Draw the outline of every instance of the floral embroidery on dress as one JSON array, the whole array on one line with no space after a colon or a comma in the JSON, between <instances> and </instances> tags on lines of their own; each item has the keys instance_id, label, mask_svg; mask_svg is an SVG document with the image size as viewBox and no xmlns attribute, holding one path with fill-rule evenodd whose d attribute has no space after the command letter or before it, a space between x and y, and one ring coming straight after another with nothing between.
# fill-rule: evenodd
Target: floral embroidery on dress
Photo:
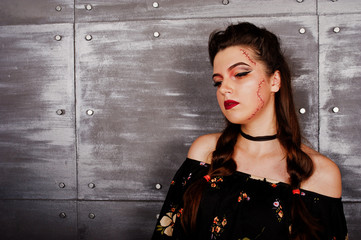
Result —
<instances>
[{"instance_id":1,"label":"floral embroidery on dress","mask_svg":"<svg viewBox=\"0 0 361 240\"><path fill-rule=\"evenodd\" d=\"M224 227L226 226L227 222L226 217L223 217L222 221L216 216L213 221L213 222L211 229L212 235L211 234L211 239L215 239L220 236L223 231L224 231Z\"/></svg>"},{"instance_id":2,"label":"floral embroidery on dress","mask_svg":"<svg viewBox=\"0 0 361 240\"><path fill-rule=\"evenodd\" d=\"M270 183L271 187L276 188L278 185L275 183Z\"/></svg>"},{"instance_id":3,"label":"floral embroidery on dress","mask_svg":"<svg viewBox=\"0 0 361 240\"><path fill-rule=\"evenodd\" d=\"M240 202L244 200L245 200L249 201L250 199L250 197L246 194L248 193L244 193L243 191L241 192L240 193L240 194L238 198L238 202Z\"/></svg>"},{"instance_id":4,"label":"floral embroidery on dress","mask_svg":"<svg viewBox=\"0 0 361 240\"><path fill-rule=\"evenodd\" d=\"M279 222L281 222L281 219L282 221L284 215L281 204L280 205L280 200L278 199L277 198L273 204L273 209L275 210L276 214L276 216Z\"/></svg>"},{"instance_id":5,"label":"floral embroidery on dress","mask_svg":"<svg viewBox=\"0 0 361 240\"><path fill-rule=\"evenodd\" d=\"M183 208L179 209L177 213L176 211L176 207L172 207L169 212L164 215L157 226L157 231L160 231L162 235L164 234L168 236L172 236L175 222L177 218L180 218L183 212Z\"/></svg>"},{"instance_id":6,"label":"floral embroidery on dress","mask_svg":"<svg viewBox=\"0 0 361 240\"><path fill-rule=\"evenodd\" d=\"M177 215L171 212L169 212L165 215L164 215L160 221L160 225L157 225L157 231L161 231L162 236L164 234L168 236L172 236L173 232L174 225L176 220Z\"/></svg>"},{"instance_id":7,"label":"floral embroidery on dress","mask_svg":"<svg viewBox=\"0 0 361 240\"><path fill-rule=\"evenodd\" d=\"M183 185L184 187L187 183L187 180L188 182L191 178L192 176L192 172L191 174L190 172L187 178L185 177L183 177L182 187Z\"/></svg>"},{"instance_id":8,"label":"floral embroidery on dress","mask_svg":"<svg viewBox=\"0 0 361 240\"><path fill-rule=\"evenodd\" d=\"M211 187L214 188L219 189L219 183L223 182L223 177L218 176L213 178L209 181Z\"/></svg>"}]
</instances>

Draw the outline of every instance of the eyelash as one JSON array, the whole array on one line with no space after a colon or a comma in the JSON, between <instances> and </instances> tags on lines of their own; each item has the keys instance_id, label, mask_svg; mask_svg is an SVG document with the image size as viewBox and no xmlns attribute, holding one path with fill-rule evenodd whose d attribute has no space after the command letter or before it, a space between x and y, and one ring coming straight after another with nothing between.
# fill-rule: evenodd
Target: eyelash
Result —
<instances>
[{"instance_id":1,"label":"eyelash","mask_svg":"<svg viewBox=\"0 0 361 240\"><path fill-rule=\"evenodd\" d=\"M239 78L245 76L251 72L252 71L247 71L249 72L242 72L235 75L238 79ZM214 82L213 85L215 87L219 87L220 86L222 82L220 81L216 82Z\"/></svg>"},{"instance_id":2,"label":"eyelash","mask_svg":"<svg viewBox=\"0 0 361 240\"><path fill-rule=\"evenodd\" d=\"M221 82L219 80L218 82L214 82L213 85L215 87L217 87L221 85Z\"/></svg>"},{"instance_id":3,"label":"eyelash","mask_svg":"<svg viewBox=\"0 0 361 240\"><path fill-rule=\"evenodd\" d=\"M245 76L251 72L252 71L247 71L249 72L242 72L235 75L237 77L241 77Z\"/></svg>"}]
</instances>

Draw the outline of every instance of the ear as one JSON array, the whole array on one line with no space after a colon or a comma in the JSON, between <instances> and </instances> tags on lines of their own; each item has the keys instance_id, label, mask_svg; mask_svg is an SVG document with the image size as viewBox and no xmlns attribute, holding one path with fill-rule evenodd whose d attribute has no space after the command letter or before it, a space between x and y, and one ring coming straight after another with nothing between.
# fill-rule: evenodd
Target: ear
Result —
<instances>
[{"instance_id":1,"label":"ear","mask_svg":"<svg viewBox=\"0 0 361 240\"><path fill-rule=\"evenodd\" d=\"M278 92L281 86L281 75L279 70L276 70L271 77L271 92Z\"/></svg>"}]
</instances>

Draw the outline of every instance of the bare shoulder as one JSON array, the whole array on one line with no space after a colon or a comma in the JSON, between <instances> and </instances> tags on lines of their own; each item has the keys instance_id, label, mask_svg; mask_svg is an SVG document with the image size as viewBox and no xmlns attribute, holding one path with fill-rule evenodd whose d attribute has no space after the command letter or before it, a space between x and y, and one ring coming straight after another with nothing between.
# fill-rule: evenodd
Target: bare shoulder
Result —
<instances>
[{"instance_id":1,"label":"bare shoulder","mask_svg":"<svg viewBox=\"0 0 361 240\"><path fill-rule=\"evenodd\" d=\"M188 158L208 163L210 163L212 152L215 150L216 144L221 133L214 133L212 134L202 135L195 140L191 146L188 153Z\"/></svg>"},{"instance_id":2,"label":"bare shoulder","mask_svg":"<svg viewBox=\"0 0 361 240\"><path fill-rule=\"evenodd\" d=\"M316 151L305 145L303 145L302 150L309 155L312 160L314 164L314 172L310 178L302 184L302 188L327 196L336 198L340 198L342 194L342 190L341 175L340 171L337 165L330 159Z\"/></svg>"}]
</instances>

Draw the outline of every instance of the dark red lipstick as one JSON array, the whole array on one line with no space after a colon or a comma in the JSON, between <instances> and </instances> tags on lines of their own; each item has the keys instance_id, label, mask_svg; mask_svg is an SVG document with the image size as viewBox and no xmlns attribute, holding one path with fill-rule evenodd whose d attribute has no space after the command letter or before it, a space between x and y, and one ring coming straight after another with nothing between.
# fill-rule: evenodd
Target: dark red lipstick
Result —
<instances>
[{"instance_id":1,"label":"dark red lipstick","mask_svg":"<svg viewBox=\"0 0 361 240\"><path fill-rule=\"evenodd\" d=\"M239 102L232 100L227 100L224 102L224 106L226 110L228 110L234 107L239 104Z\"/></svg>"}]
</instances>

